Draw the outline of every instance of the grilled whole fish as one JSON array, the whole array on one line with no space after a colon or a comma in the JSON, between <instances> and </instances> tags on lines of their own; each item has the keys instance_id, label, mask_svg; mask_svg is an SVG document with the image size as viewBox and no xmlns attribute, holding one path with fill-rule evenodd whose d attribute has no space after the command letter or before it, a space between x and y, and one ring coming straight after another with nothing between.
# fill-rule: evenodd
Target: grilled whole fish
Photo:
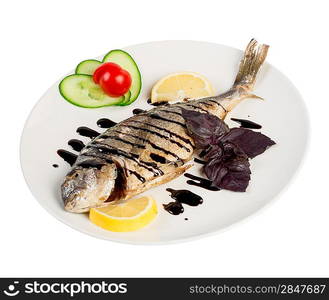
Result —
<instances>
[{"instance_id":1,"label":"grilled whole fish","mask_svg":"<svg viewBox=\"0 0 329 300\"><path fill-rule=\"evenodd\" d=\"M61 188L62 196L66 210L79 213L88 211L90 208L102 206L110 201L125 200L150 188L167 182L180 175L192 165L188 163L193 156L194 142L187 132L185 122L181 114L181 108L215 115L222 119L243 99L255 96L251 93L255 83L257 73L265 59L268 49L267 45L258 44L256 40L251 40L246 49L240 64L239 71L232 88L223 94L215 97L209 97L191 101L159 106L150 110L134 116L117 124L95 138L83 148L71 170L66 176Z\"/></svg>"}]
</instances>

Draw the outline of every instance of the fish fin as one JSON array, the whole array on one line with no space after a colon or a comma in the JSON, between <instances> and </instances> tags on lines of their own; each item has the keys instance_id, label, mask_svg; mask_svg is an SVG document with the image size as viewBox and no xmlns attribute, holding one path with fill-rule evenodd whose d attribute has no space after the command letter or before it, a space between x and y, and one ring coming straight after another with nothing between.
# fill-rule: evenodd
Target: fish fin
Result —
<instances>
[{"instance_id":1,"label":"fish fin","mask_svg":"<svg viewBox=\"0 0 329 300\"><path fill-rule=\"evenodd\" d=\"M264 101L265 99L261 97L254 94L248 94L244 97L249 98L258 99Z\"/></svg>"},{"instance_id":2,"label":"fish fin","mask_svg":"<svg viewBox=\"0 0 329 300\"><path fill-rule=\"evenodd\" d=\"M234 83L234 87L242 88L247 91L251 91L253 89L256 79L257 74L266 57L268 50L269 46L265 44L260 44L254 39L252 39L247 46L242 59L240 63L239 70ZM255 96L258 98L260 97ZM251 97L254 98L256 97Z\"/></svg>"}]
</instances>

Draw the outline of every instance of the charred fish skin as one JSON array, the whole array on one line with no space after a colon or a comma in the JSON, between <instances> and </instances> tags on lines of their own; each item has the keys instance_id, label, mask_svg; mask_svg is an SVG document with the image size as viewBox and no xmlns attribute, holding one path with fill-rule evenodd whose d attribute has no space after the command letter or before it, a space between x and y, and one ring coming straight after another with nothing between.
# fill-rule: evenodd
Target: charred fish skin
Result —
<instances>
[{"instance_id":1,"label":"charred fish skin","mask_svg":"<svg viewBox=\"0 0 329 300\"><path fill-rule=\"evenodd\" d=\"M182 108L215 115L222 119L239 103L244 99L251 97L256 97L252 93L258 72L265 59L268 49L267 45L258 44L256 40L251 40L246 49L240 64L239 71L231 89L221 95L168 105L158 106L148 111L142 112L117 124L95 138L82 149L72 170L66 177L62 186L62 196L66 210L73 212L87 212L90 208L104 205L111 201L128 199L154 186L160 185L173 179L185 172L190 166L189 162L193 156L194 148L194 141L187 133L185 121L182 115Z\"/></svg>"}]
</instances>

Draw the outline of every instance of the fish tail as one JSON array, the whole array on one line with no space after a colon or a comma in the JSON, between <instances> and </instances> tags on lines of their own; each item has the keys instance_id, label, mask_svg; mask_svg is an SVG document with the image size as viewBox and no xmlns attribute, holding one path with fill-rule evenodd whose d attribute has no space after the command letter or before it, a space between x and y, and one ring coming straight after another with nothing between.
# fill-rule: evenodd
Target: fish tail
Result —
<instances>
[{"instance_id":1,"label":"fish tail","mask_svg":"<svg viewBox=\"0 0 329 300\"><path fill-rule=\"evenodd\" d=\"M239 66L239 70L236 76L233 86L227 91L213 98L200 101L201 104L207 103L210 104L215 101L220 105L220 108L216 109L212 107L206 109L220 118L223 119L225 118L227 113L230 111L243 100L247 98L253 98L264 99L252 93L256 80L257 75L266 57L268 50L269 46L264 44L260 44L254 39L252 39L247 46L242 59Z\"/></svg>"},{"instance_id":2,"label":"fish tail","mask_svg":"<svg viewBox=\"0 0 329 300\"><path fill-rule=\"evenodd\" d=\"M237 88L241 88L247 92L247 94L251 92L255 84L257 75L267 55L268 50L269 46L265 44L260 44L254 39L252 39L247 46L242 59L240 63L239 70L234 83L233 87Z\"/></svg>"}]
</instances>

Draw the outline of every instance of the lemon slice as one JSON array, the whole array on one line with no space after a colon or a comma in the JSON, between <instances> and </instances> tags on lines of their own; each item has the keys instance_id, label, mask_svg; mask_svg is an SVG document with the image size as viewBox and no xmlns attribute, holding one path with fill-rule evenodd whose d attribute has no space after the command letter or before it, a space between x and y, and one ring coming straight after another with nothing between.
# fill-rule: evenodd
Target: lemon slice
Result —
<instances>
[{"instance_id":1,"label":"lemon slice","mask_svg":"<svg viewBox=\"0 0 329 300\"><path fill-rule=\"evenodd\" d=\"M148 224L156 217L157 213L157 208L156 201L152 197L148 196L144 196L136 199L132 199L125 202L124 203L110 204L104 207L90 209L89 218L91 222L100 227L107 230L118 232L123 232L134 231L140 229Z\"/></svg>"},{"instance_id":2,"label":"lemon slice","mask_svg":"<svg viewBox=\"0 0 329 300\"><path fill-rule=\"evenodd\" d=\"M207 78L200 74L192 72L182 72L170 74L165 77L161 79L156 83L152 89L151 96L151 102L153 103L157 102L178 100L181 101L185 98L190 98L192 99L205 97L214 95L214 89L212 85Z\"/></svg>"}]
</instances>

